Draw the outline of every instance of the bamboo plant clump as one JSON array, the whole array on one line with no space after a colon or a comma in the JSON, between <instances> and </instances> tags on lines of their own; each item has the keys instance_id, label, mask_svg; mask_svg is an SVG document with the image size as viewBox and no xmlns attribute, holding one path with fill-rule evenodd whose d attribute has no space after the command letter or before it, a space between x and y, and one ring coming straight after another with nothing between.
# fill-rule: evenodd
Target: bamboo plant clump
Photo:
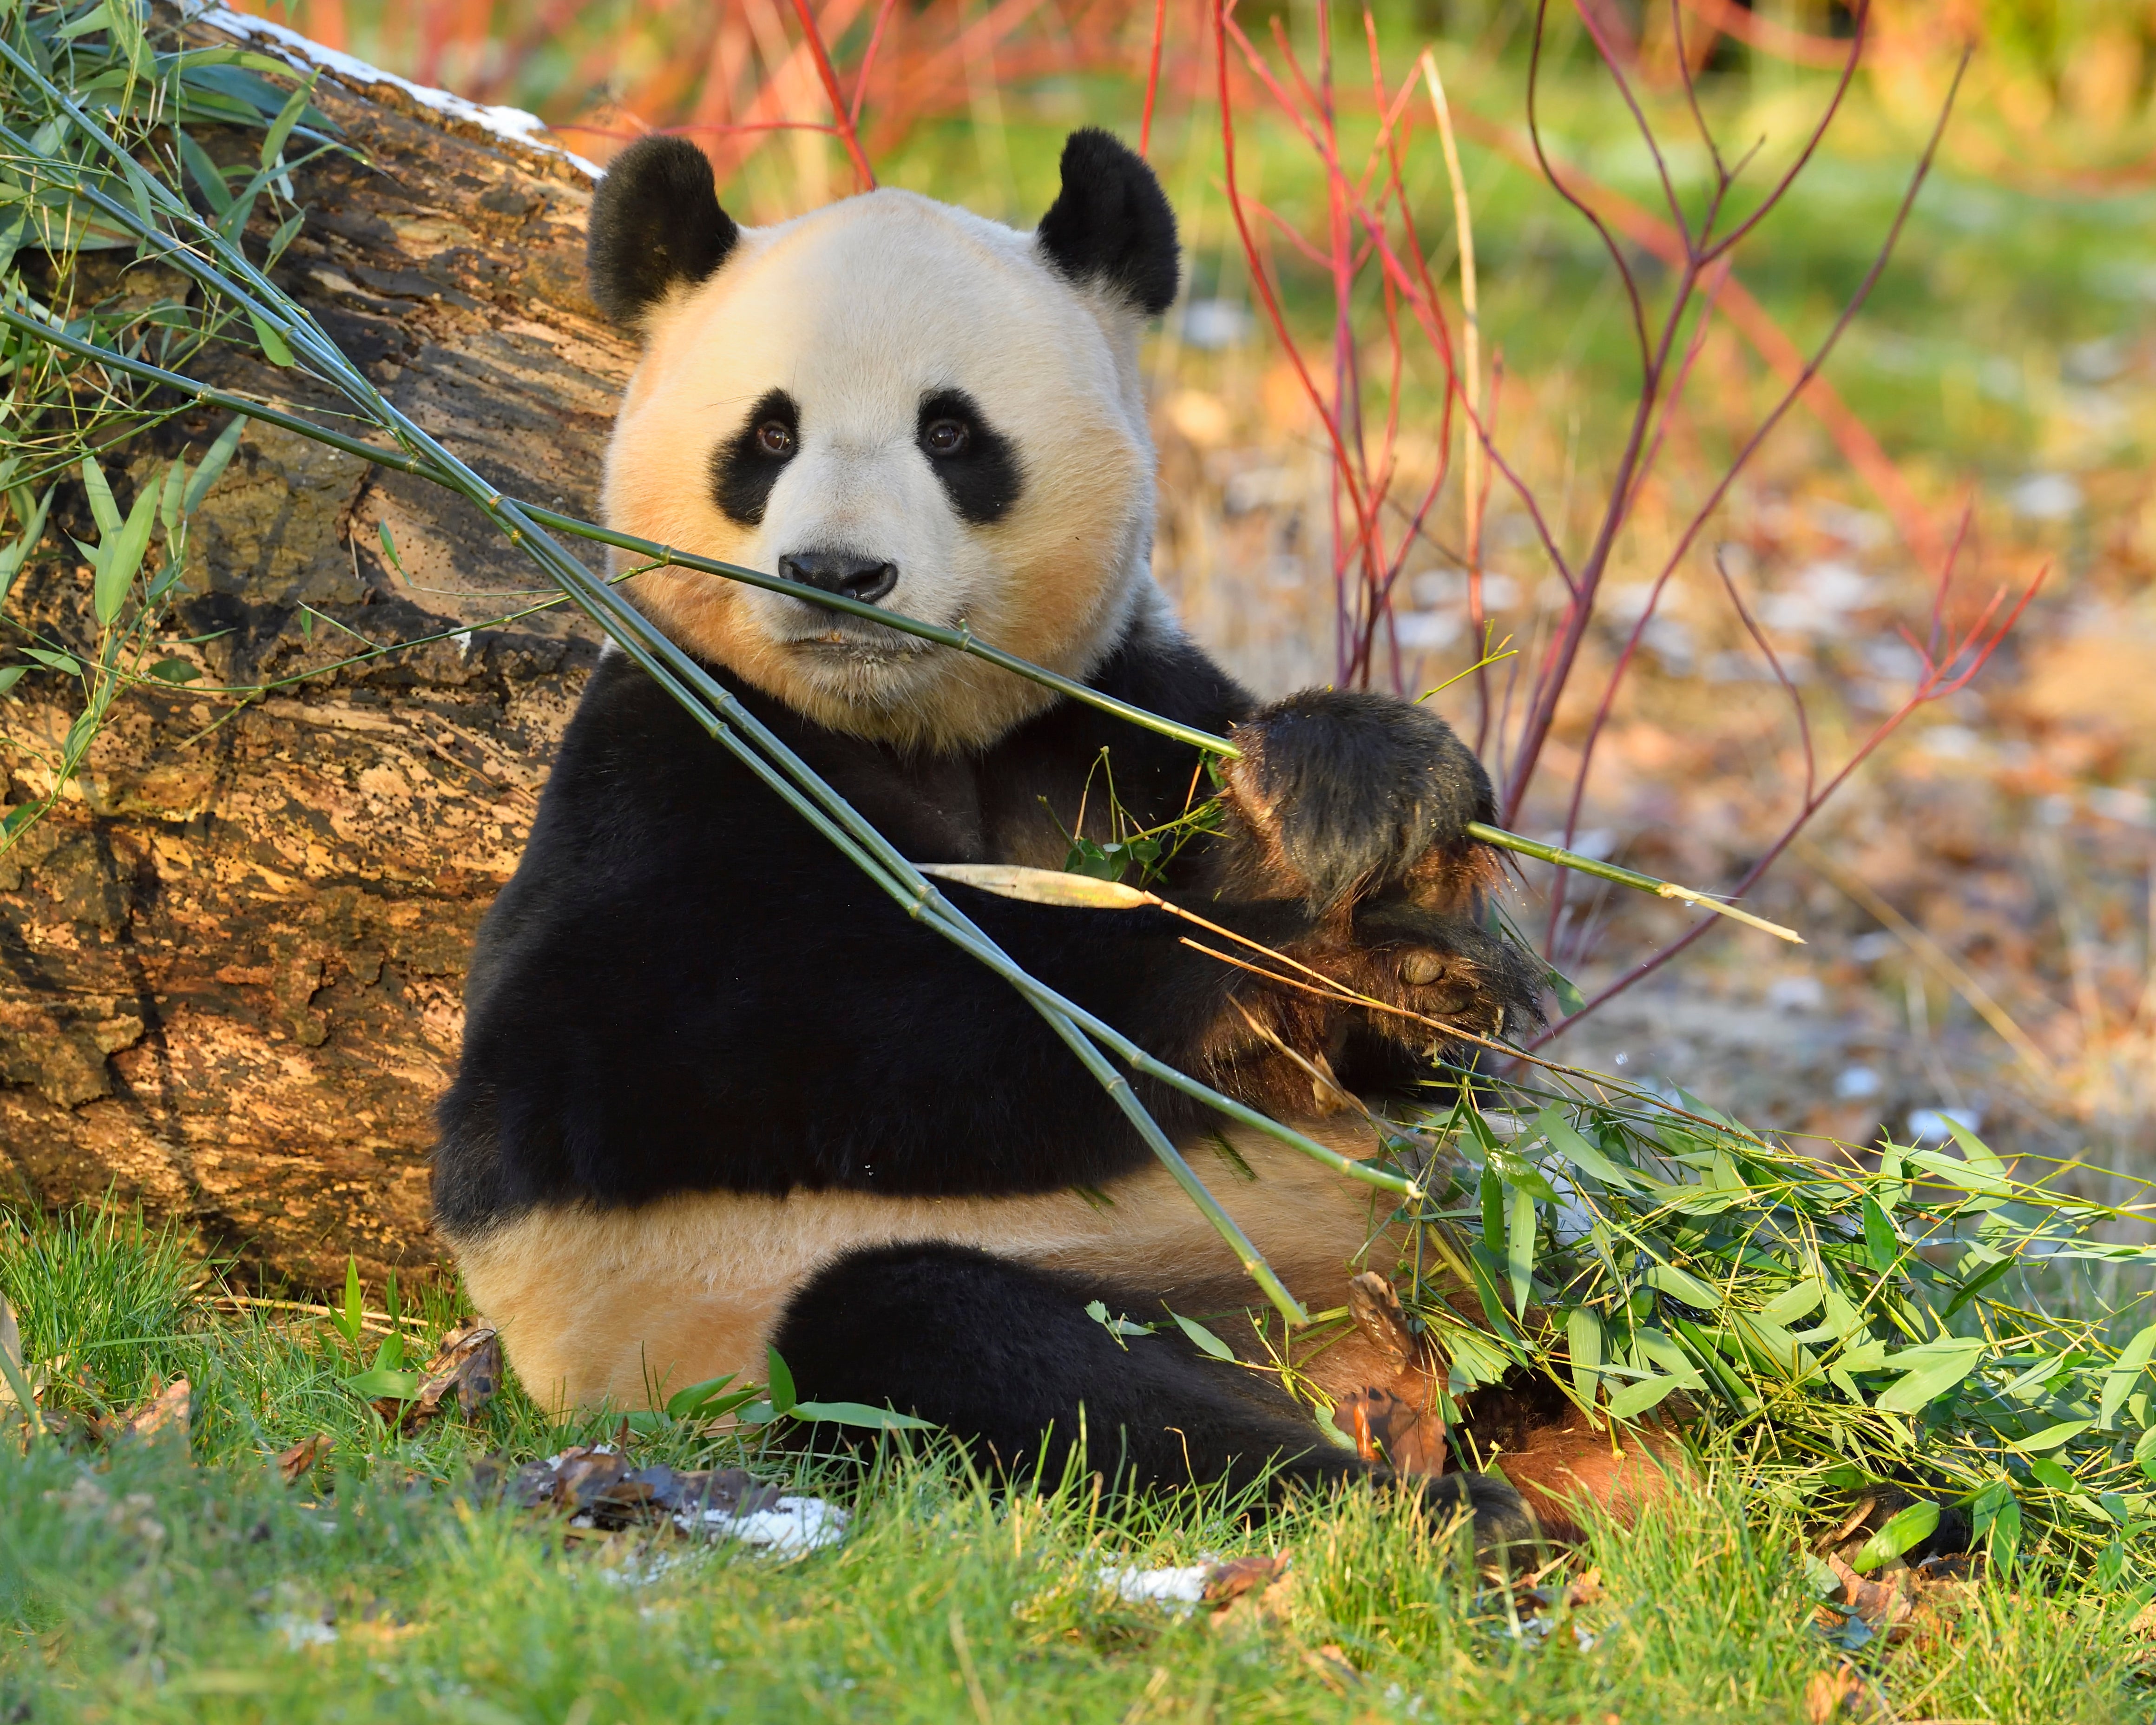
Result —
<instances>
[{"instance_id":1,"label":"bamboo plant clump","mask_svg":"<svg viewBox=\"0 0 2156 1725\"><path fill-rule=\"evenodd\" d=\"M1172 1085L1368 1184L1414 1224L1409 1299L1449 1363L1455 1394L1517 1368L1547 1373L1595 1420L1621 1426L1683 1394L1702 1437L1739 1455L1763 1491L1804 1501L1881 1481L1964 1502L1994 1557L2038 1548L2091 1555L2110 1578L2156 1574L2154 1322L2052 1316L2011 1296L2071 1266L2156 1264L2156 1247L2097 1241L2095 1230L2146 1231L2148 1209L2072 1200L2020 1177L1966 1132L1959 1151L1887 1147L1876 1173L1820 1163L1768 1141L1688 1097L1676 1105L1537 1061L1548 1081L1469 1084L1374 1161L1353 1163L1166 1065L1024 973L719 684L551 536L560 531L631 552L639 568L671 562L860 609L771 577L634 540L498 494L387 399L266 270L305 216L292 199L293 139L331 146L305 89L273 90L263 57L152 41L128 0L62 5L0 0L0 315L13 385L4 475L16 534L0 561L8 578L39 549L55 476L79 473L100 532L90 559L94 642L34 637L6 685L37 667L82 680L83 706L53 778L55 797L130 680L182 675L154 655L188 519L232 451L240 417L197 467L162 469L123 511L96 455L184 406L213 404L449 488L480 511L578 605L740 759L903 907L1010 982L1099 1080L1291 1323L1307 1318L1137 1099L1128 1071ZM119 244L192 285L148 318L75 305L56 292L84 244ZM203 341L238 338L340 403L340 427L185 375ZM978 655L1220 756L1232 745L1114 702L978 641L876 611L878 620ZM257 164L236 187L187 129L220 122L261 129ZM1087 875L1123 872L1087 854L1059 890L1073 904L1152 896ZM1478 837L1575 868L1586 862L1490 829ZM1597 864L1605 877L1704 904L1689 891ZM1473 1290L1479 1325L1440 1296L1447 1286ZM1920 1502L1902 1545L1925 1532ZM995 890L1041 891L1014 875Z\"/></svg>"},{"instance_id":2,"label":"bamboo plant clump","mask_svg":"<svg viewBox=\"0 0 2156 1725\"><path fill-rule=\"evenodd\" d=\"M2156 1312L2144 1292L2113 1312L2064 1317L2039 1303L2089 1266L2114 1266L2113 1282L2148 1288L2149 1204L2117 1206L2064 1195L2003 1162L1969 1130L1950 1122L1954 1147L1883 1146L1876 1169L1827 1162L1774 1142L1682 1092L1669 1102L1601 1081L1499 1086L1426 1117L1428 1203L1415 1209L1414 1309L1449 1366L1454 1394L1521 1368L1548 1375L1599 1425L1635 1420L1681 1392L1696 1439L1741 1461L1763 1492L1802 1504L1884 1483L1917 1494L1900 1548L1930 1532L1940 1504L1960 1505L1995 1562L2033 1548L2093 1558L2105 1579L2156 1578ZM1443 1292L1466 1285L1484 1322L1466 1321Z\"/></svg>"}]
</instances>

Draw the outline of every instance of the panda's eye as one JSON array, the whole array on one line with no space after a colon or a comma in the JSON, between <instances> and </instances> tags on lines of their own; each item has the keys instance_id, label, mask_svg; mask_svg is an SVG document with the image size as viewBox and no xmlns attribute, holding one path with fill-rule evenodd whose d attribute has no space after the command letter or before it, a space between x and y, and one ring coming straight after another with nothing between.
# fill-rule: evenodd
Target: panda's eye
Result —
<instances>
[{"instance_id":1,"label":"panda's eye","mask_svg":"<svg viewBox=\"0 0 2156 1725\"><path fill-rule=\"evenodd\" d=\"M963 420L947 418L936 420L926 428L922 434L923 445L931 455L940 458L954 457L964 452L970 441L970 429Z\"/></svg>"},{"instance_id":2,"label":"panda's eye","mask_svg":"<svg viewBox=\"0 0 2156 1725\"><path fill-rule=\"evenodd\" d=\"M762 454L775 459L784 459L793 453L795 444L795 435L791 427L781 420L773 419L762 422L757 429L756 439L757 448Z\"/></svg>"}]
</instances>

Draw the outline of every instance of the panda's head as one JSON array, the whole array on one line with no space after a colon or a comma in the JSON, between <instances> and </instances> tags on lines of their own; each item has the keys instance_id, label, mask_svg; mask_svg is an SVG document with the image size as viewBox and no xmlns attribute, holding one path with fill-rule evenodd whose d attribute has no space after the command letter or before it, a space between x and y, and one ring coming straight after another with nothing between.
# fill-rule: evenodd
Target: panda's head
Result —
<instances>
[{"instance_id":1,"label":"panda's head","mask_svg":"<svg viewBox=\"0 0 2156 1725\"><path fill-rule=\"evenodd\" d=\"M1155 476L1136 355L1142 322L1173 299L1178 258L1173 216L1151 169L1107 133L1088 129L1065 144L1060 195L1030 234L901 190L880 189L765 229L741 228L720 208L706 158L685 140L650 137L624 152L599 186L590 222L593 299L644 342L607 456L606 511L615 529L788 578L971 634L1071 675L1085 675L1159 598L1149 576ZM1045 691L979 660L867 621L716 577L665 569L638 577L638 600L676 640L828 726L909 747L978 747L1045 704Z\"/></svg>"}]
</instances>

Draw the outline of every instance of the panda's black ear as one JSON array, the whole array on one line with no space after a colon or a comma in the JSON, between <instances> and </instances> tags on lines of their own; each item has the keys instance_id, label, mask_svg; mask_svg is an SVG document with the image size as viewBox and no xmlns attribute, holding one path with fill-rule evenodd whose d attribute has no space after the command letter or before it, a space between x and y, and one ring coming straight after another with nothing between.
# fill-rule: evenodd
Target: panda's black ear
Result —
<instances>
[{"instance_id":1,"label":"panda's black ear","mask_svg":"<svg viewBox=\"0 0 2156 1725\"><path fill-rule=\"evenodd\" d=\"M588 230L588 266L593 300L609 318L634 327L671 286L701 282L719 268L736 244L739 229L718 203L711 162L696 145L683 138L654 135L639 140L615 158L597 188Z\"/></svg>"},{"instance_id":2,"label":"panda's black ear","mask_svg":"<svg viewBox=\"0 0 2156 1725\"><path fill-rule=\"evenodd\" d=\"M1143 160L1105 130L1086 128L1071 133L1061 153L1061 192L1037 228L1037 239L1049 263L1075 282L1098 282L1112 288L1147 314L1159 315L1173 302L1178 286L1179 252L1173 212L1153 172Z\"/></svg>"}]
</instances>

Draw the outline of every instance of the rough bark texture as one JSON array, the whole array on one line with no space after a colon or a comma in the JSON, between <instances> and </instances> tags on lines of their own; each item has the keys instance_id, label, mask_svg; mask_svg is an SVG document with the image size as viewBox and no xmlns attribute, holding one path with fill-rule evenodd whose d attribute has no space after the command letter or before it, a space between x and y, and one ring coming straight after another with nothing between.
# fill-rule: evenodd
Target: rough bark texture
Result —
<instances>
[{"instance_id":1,"label":"rough bark texture","mask_svg":"<svg viewBox=\"0 0 2156 1725\"><path fill-rule=\"evenodd\" d=\"M565 608L480 627L538 596L536 570L449 493L258 426L198 520L177 634L224 633L196 649L215 682L267 682L346 655L360 644L300 609L302 603L377 644L468 627L470 634L270 691L201 737L227 707L185 693L125 696L80 786L0 865L0 1197L49 1206L113 1196L197 1224L212 1245L304 1285L339 1281L348 1250L370 1275L440 1260L427 1219L431 1111L458 1051L465 957L476 922L515 865L553 747L597 649L595 631ZM370 165L334 158L301 187L311 218L281 270L286 285L399 404L505 490L593 516L603 446L631 354L598 320L583 290L582 246L591 182L572 162L446 121L398 91L323 82L318 98ZM55 563L27 578L11 603L78 641L85 637L88 570ZM31 677L0 721L19 737L56 738L72 716L55 677ZM46 783L21 751L8 760L14 803ZM204 445L218 417L182 420L164 444ZM233 380L274 389L275 374L229 360ZM404 573L382 554L380 522L393 530Z\"/></svg>"}]
</instances>

